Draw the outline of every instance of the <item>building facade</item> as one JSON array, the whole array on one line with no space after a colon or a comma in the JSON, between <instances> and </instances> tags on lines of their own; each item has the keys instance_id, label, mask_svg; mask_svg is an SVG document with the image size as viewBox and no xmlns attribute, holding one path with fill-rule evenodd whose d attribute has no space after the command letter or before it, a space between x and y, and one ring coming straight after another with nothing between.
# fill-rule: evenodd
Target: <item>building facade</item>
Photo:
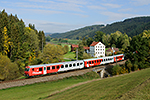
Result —
<instances>
[{"instance_id":1,"label":"building facade","mask_svg":"<svg viewBox=\"0 0 150 100\"><path fill-rule=\"evenodd\" d=\"M105 57L105 45L103 43L99 42L93 42L90 46L90 55L93 57Z\"/></svg>"}]
</instances>

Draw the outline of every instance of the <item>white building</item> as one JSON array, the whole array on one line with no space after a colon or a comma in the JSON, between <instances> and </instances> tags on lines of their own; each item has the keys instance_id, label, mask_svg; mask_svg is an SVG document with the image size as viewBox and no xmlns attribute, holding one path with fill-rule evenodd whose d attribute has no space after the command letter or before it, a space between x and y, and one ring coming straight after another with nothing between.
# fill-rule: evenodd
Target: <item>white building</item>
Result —
<instances>
[{"instance_id":1,"label":"white building","mask_svg":"<svg viewBox=\"0 0 150 100\"><path fill-rule=\"evenodd\" d=\"M92 57L105 57L105 45L100 42L93 42L90 46L90 53Z\"/></svg>"}]
</instances>

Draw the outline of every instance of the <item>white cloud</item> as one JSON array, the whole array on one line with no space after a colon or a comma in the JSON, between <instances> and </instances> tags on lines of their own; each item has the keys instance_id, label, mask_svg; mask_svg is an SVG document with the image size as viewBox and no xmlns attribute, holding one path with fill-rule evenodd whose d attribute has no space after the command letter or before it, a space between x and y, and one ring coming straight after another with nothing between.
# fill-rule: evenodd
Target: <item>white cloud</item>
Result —
<instances>
[{"instance_id":1,"label":"white cloud","mask_svg":"<svg viewBox=\"0 0 150 100\"><path fill-rule=\"evenodd\" d=\"M150 4L150 0L132 0L129 2L137 6L149 5Z\"/></svg>"},{"instance_id":2,"label":"white cloud","mask_svg":"<svg viewBox=\"0 0 150 100\"><path fill-rule=\"evenodd\" d=\"M84 18L89 16L87 15L75 13L72 14L75 15L83 17Z\"/></svg>"},{"instance_id":3,"label":"white cloud","mask_svg":"<svg viewBox=\"0 0 150 100\"><path fill-rule=\"evenodd\" d=\"M87 6L88 8L93 9L94 9L102 10L107 9L101 6L91 5L92 6Z\"/></svg>"},{"instance_id":4,"label":"white cloud","mask_svg":"<svg viewBox=\"0 0 150 100\"><path fill-rule=\"evenodd\" d=\"M132 14L128 14L122 13L118 13L106 11L105 12L101 12L101 14L107 16L108 18L108 20L106 21L113 22L111 21L115 22L123 19L128 17L135 16Z\"/></svg>"},{"instance_id":5,"label":"white cloud","mask_svg":"<svg viewBox=\"0 0 150 100\"><path fill-rule=\"evenodd\" d=\"M128 8L124 9L119 9L118 11L122 12L126 12L133 11L133 9L131 8Z\"/></svg>"},{"instance_id":6,"label":"white cloud","mask_svg":"<svg viewBox=\"0 0 150 100\"><path fill-rule=\"evenodd\" d=\"M118 4L114 4L107 3L103 4L101 4L107 7L114 8L120 8L122 6Z\"/></svg>"},{"instance_id":7,"label":"white cloud","mask_svg":"<svg viewBox=\"0 0 150 100\"><path fill-rule=\"evenodd\" d=\"M4 1L3 3L13 7L25 8L26 10L26 8L29 9L34 9L32 8L37 9L45 9L52 10L50 9L65 11L73 11L80 12L84 12L82 9L81 11L82 5L75 4L71 2L54 2L53 0L53 2L45 0L39 1L40 0L35 1L37 0L28 0L31 2L25 2L21 1L23 2L19 1L21 2Z\"/></svg>"}]
</instances>

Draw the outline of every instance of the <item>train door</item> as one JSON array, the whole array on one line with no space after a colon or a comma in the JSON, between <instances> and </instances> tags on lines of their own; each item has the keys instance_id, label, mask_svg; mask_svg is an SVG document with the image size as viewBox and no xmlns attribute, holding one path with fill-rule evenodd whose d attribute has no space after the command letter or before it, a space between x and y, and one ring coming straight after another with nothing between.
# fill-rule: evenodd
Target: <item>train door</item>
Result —
<instances>
[{"instance_id":1,"label":"train door","mask_svg":"<svg viewBox=\"0 0 150 100\"><path fill-rule=\"evenodd\" d=\"M44 66L44 74L48 74L46 72L46 66Z\"/></svg>"}]
</instances>

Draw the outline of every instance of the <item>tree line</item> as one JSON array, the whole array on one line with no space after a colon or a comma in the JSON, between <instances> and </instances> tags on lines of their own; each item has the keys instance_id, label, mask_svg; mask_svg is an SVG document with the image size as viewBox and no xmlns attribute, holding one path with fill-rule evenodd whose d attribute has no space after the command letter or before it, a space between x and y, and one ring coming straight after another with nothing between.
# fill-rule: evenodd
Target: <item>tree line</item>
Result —
<instances>
[{"instance_id":1,"label":"tree line","mask_svg":"<svg viewBox=\"0 0 150 100\"><path fill-rule=\"evenodd\" d=\"M84 46L88 46L89 47L92 43L93 41L98 42L102 42L107 48L110 47L114 47L121 48L125 50L126 47L127 49L127 46L130 46L130 42L132 38L131 37L127 37L129 36L125 33L124 34L119 31L117 31L113 33L109 34L111 35L101 32L102 31L97 31L94 37L95 38L87 37L87 39L84 37L82 40L82 42Z\"/></svg>"},{"instance_id":2,"label":"tree line","mask_svg":"<svg viewBox=\"0 0 150 100\"><path fill-rule=\"evenodd\" d=\"M43 31L38 31L35 29L35 25L29 24L28 28L27 26L26 28L25 25L22 19L18 19L17 15L13 16L12 14L8 15L4 9L1 13L0 11L0 60L0 80L11 80L16 78L24 74L24 72L25 66L38 64L47 63L57 62L62 61L63 58L62 55L68 52L69 49L68 46L61 47L63 46L60 45L52 45L50 44L46 45L46 40L45 35Z\"/></svg>"},{"instance_id":3,"label":"tree line","mask_svg":"<svg viewBox=\"0 0 150 100\"><path fill-rule=\"evenodd\" d=\"M145 68L149 68L150 66L150 30L144 30L142 33L136 36L134 36L130 42L130 46L126 46L128 47L124 50L125 58L126 60L127 58L126 64L120 67L119 65L114 66L112 70L112 74L116 75L117 74L121 74L133 71L140 70Z\"/></svg>"}]
</instances>

